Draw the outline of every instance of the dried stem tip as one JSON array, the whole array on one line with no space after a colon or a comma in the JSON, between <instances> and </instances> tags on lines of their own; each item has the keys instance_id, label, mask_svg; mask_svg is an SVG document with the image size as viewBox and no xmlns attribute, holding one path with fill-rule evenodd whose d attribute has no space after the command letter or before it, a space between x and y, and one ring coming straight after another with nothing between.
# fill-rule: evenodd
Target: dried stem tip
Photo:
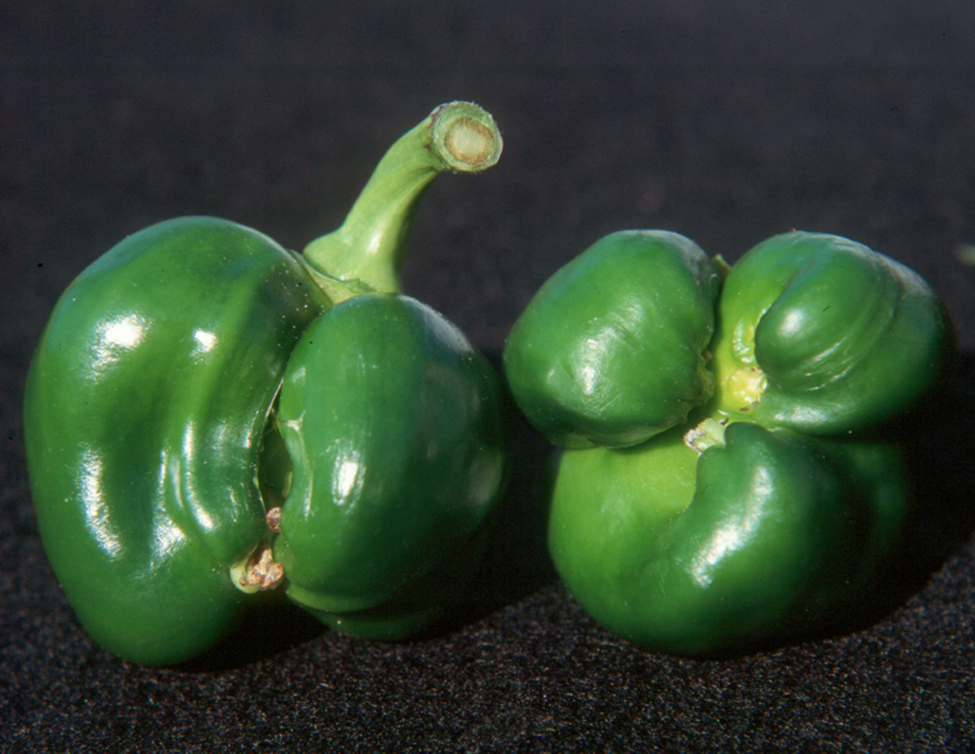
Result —
<instances>
[{"instance_id":1,"label":"dried stem tip","mask_svg":"<svg viewBox=\"0 0 975 754\"><path fill-rule=\"evenodd\" d=\"M265 591L276 588L284 578L284 570L282 565L274 561L272 550L266 543L262 543L253 553L243 560L231 566L230 571L232 584L243 592L250 594L260 591Z\"/></svg>"}]
</instances>

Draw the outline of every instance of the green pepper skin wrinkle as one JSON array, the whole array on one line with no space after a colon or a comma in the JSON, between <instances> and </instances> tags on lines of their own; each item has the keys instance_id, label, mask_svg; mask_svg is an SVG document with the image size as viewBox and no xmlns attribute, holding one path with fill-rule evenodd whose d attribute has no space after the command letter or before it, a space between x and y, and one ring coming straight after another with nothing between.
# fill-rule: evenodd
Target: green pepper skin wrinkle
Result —
<instances>
[{"instance_id":1,"label":"green pepper skin wrinkle","mask_svg":"<svg viewBox=\"0 0 975 754\"><path fill-rule=\"evenodd\" d=\"M286 567L273 559L278 551L299 581L292 586L294 600L340 630L396 640L428 628L462 595L478 568L492 514L503 490L505 458L498 379L487 362L451 324L427 307L397 294L404 244L419 202L430 182L443 171L477 172L495 164L502 145L492 117L472 103L455 102L439 107L389 149L339 229L310 243L299 255L254 230L225 220L194 216L160 223L124 239L82 273L59 300L38 346L27 379L24 415L29 477L42 540L57 578L86 630L105 650L142 664L172 664L190 659L218 643L242 617L253 593L289 582ZM298 489L322 490L317 478L339 447L358 454L369 481L409 456L398 491L391 483L364 503L347 506L333 554L315 551L333 532L314 527L330 517L308 507L336 505L317 493L298 498ZM337 616L304 599L337 579L349 613ZM313 404L291 417L298 376L323 405L348 409L339 418ZM390 327L397 317L375 315L375 301L384 312L413 313L408 326ZM343 344L341 363L314 349L327 343ZM424 375L445 390L439 395L414 391ZM287 428L276 412L280 392ZM433 402L440 413L420 421ZM370 370L350 380L356 364Z\"/></svg>"},{"instance_id":2,"label":"green pepper skin wrinkle","mask_svg":"<svg viewBox=\"0 0 975 754\"><path fill-rule=\"evenodd\" d=\"M560 453L549 519L549 547L556 569L580 605L603 627L648 649L679 655L730 655L798 639L840 624L863 609L897 551L916 496L898 419L918 407L945 377L954 349L953 329L941 303L924 281L908 268L855 242L832 235L794 232L774 237L754 248L724 273L711 343L686 343L685 349L706 354L713 392L691 407L686 420L627 448L612 440L590 449L562 442L574 429L534 422L552 442L570 446ZM551 335L558 325L534 326L528 313L541 310L559 319L546 284L529 305L506 344L505 367L511 350L534 352L536 373L572 368L573 349ZM561 399L560 394L522 390L536 378L515 372L506 374L518 405L531 421ZM593 391L639 390L639 375L627 374L636 357L606 349L607 368L593 379L622 380L616 387L596 386ZM636 331L634 351L663 361L684 356L660 330L644 326ZM623 396L627 406L655 400L668 407L682 394L665 389L653 395ZM653 302L675 290L671 280L647 282L643 297ZM612 302L616 299L581 275L572 285ZM631 262L620 254L618 276L624 278ZM640 295L624 288L623 302Z\"/></svg>"}]
</instances>

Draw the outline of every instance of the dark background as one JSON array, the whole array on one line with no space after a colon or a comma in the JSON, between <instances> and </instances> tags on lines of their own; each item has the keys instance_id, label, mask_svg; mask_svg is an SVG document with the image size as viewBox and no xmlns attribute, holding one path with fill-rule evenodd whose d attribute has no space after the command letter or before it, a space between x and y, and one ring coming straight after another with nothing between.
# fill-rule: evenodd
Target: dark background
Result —
<instances>
[{"instance_id":1,"label":"dark background","mask_svg":"<svg viewBox=\"0 0 975 754\"><path fill-rule=\"evenodd\" d=\"M0 9L0 360L0 731L0 746L15 751L626 751L630 750L967 751L975 744L975 487L972 468L975 367L975 267L964 259L975 238L975 8L969 0L831 0L797 4L766 0L659 0L655 2L278 2L58 2L31 0ZM243 222L295 248L337 225L387 145L442 101L475 99L495 115L507 141L500 164L481 176L442 176L428 194L414 227L406 273L407 290L453 319L493 358L525 302L549 274L606 232L635 226L678 230L730 261L767 236L793 228L849 235L915 268L941 293L957 325L962 353L958 388L935 414L921 449L921 513L891 585L891 603L868 622L816 640L724 661L674 659L637 650L602 632L578 610L554 576L542 544L544 443L516 422L513 480L486 571L458 623L433 639L393 646L348 640L286 609L256 620L221 650L188 668L144 669L109 657L82 634L49 569L37 533L25 471L20 406L27 363L51 308L72 277L123 236L153 222L181 214L212 214Z\"/></svg>"}]
</instances>

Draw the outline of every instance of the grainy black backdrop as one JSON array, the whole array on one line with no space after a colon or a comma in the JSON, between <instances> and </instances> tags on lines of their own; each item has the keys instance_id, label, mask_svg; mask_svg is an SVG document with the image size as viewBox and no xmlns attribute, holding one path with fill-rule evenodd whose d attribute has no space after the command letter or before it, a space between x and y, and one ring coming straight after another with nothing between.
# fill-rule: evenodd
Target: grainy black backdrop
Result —
<instances>
[{"instance_id":1,"label":"grainy black backdrop","mask_svg":"<svg viewBox=\"0 0 975 754\"><path fill-rule=\"evenodd\" d=\"M214 0L145 3L32 0L0 8L0 431L0 748L12 751L365 751L969 751L975 744L975 488L972 471L975 364L975 6L963 0L826 0L802 5L765 0L685 0L473 3ZM439 178L417 218L406 269L407 289L454 320L493 358L524 303L550 273L607 231L637 226L676 229L731 261L765 237L792 228L847 234L914 267L941 293L957 325L962 353L958 387L934 415L921 449L921 513L892 584L890 604L867 623L796 645L721 661L674 659L640 651L602 632L579 611L555 577L543 548L545 445L516 419L513 478L486 570L459 621L440 636L395 646L348 640L284 608L249 624L220 651L187 668L145 669L109 657L82 634L50 571L38 538L24 464L20 407L27 363L50 309L72 277L124 235L158 220L189 213L219 215L253 226L294 248L337 224L386 146L437 104L452 99L477 100L496 115L507 142L501 162L485 175Z\"/></svg>"}]
</instances>

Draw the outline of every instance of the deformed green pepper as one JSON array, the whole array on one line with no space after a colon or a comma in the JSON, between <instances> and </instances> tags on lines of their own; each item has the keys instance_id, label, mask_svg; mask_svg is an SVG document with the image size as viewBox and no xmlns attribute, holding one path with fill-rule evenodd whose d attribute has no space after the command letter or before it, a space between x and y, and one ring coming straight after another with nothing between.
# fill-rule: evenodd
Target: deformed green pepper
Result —
<instances>
[{"instance_id":1,"label":"deformed green pepper","mask_svg":"<svg viewBox=\"0 0 975 754\"><path fill-rule=\"evenodd\" d=\"M467 102L439 107L389 149L340 229L311 243L302 254L294 254L255 230L224 220L196 216L160 223L128 237L87 268L64 293L52 315L31 365L24 402L28 468L41 537L55 572L86 630L108 650L132 661L159 665L187 660L217 643L240 618L249 594L281 584L290 598L339 630L355 635L397 640L430 626L462 592L478 567L482 544L504 481L505 455L498 380L490 366L456 327L425 305L400 294L398 275L403 245L420 197L438 172L483 170L498 160L502 140L490 114Z\"/></svg>"},{"instance_id":2,"label":"deformed green pepper","mask_svg":"<svg viewBox=\"0 0 975 754\"><path fill-rule=\"evenodd\" d=\"M735 652L834 626L866 602L900 541L915 495L895 423L932 391L944 375L954 347L953 331L943 307L925 282L908 268L859 244L836 236L795 232L777 236L755 247L730 269L682 236L656 230L608 235L554 275L533 298L505 342L504 367L512 393L528 420L562 447L549 521L549 548L558 571L580 604L604 627L653 650L690 655Z\"/></svg>"}]
</instances>

